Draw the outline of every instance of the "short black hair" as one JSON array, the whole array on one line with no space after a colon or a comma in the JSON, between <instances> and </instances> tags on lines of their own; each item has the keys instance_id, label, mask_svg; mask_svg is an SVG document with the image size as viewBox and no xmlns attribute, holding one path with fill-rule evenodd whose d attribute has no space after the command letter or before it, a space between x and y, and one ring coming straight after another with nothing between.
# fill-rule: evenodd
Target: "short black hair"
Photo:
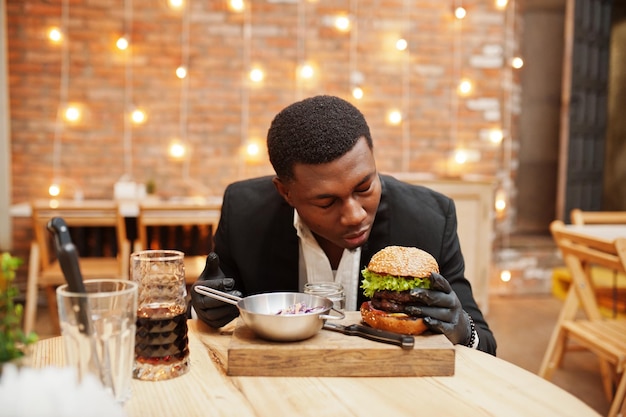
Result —
<instances>
[{"instance_id":1,"label":"short black hair","mask_svg":"<svg viewBox=\"0 0 626 417\"><path fill-rule=\"evenodd\" d=\"M267 140L267 146L270 161L278 177L285 180L293 180L293 166L298 163L314 165L333 161L349 152L361 137L365 138L370 149L374 148L368 125L362 113L352 104L338 97L326 95L321 95L308 98L290 105L278 113L273 120L268 131Z\"/></svg>"}]
</instances>

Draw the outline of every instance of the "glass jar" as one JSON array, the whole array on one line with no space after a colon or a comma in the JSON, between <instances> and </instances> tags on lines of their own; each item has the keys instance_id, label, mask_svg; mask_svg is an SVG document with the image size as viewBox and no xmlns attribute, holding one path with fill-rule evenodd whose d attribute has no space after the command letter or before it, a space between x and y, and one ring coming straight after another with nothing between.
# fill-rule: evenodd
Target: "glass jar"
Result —
<instances>
[{"instance_id":1,"label":"glass jar","mask_svg":"<svg viewBox=\"0 0 626 417\"><path fill-rule=\"evenodd\" d=\"M336 310L343 311L345 308L346 299L343 287L341 283L333 282L318 282L316 283L306 283L304 287L304 292L308 294L329 298L333 302L333 306Z\"/></svg>"}]
</instances>

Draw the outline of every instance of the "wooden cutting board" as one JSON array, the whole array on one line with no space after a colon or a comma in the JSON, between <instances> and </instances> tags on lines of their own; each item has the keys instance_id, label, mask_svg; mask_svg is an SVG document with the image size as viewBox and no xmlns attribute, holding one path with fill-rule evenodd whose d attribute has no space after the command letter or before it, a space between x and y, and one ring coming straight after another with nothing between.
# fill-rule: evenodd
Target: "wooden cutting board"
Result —
<instances>
[{"instance_id":1,"label":"wooden cutting board","mask_svg":"<svg viewBox=\"0 0 626 417\"><path fill-rule=\"evenodd\" d=\"M415 336L415 347L410 351L391 344L376 342L356 336L350 336L324 329L310 339L297 342L275 342L259 339L240 319L228 348L228 374L232 376L338 376L454 376L455 362L455 349L449 340L442 334L426 334ZM332 321L346 325L361 322L360 312L346 312L346 319Z\"/></svg>"}]
</instances>

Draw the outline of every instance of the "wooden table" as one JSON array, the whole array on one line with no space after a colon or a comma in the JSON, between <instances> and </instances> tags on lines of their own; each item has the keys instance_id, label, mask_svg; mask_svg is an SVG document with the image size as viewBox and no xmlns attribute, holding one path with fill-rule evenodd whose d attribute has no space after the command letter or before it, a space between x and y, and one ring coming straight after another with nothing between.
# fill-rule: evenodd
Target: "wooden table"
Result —
<instances>
[{"instance_id":1,"label":"wooden table","mask_svg":"<svg viewBox=\"0 0 626 417\"><path fill-rule=\"evenodd\" d=\"M139 204L149 204L155 206L166 208L173 206L187 205L191 206L202 205L212 205L219 212L223 198L219 196L208 196L205 198L195 198L191 197L185 198L179 198L161 199L156 197L141 199L97 200L64 200L70 201L77 206L88 204L91 202L114 201L118 203L120 212L124 217L131 218L135 218L139 213ZM32 214L31 205L28 201L11 205L9 211L10 217L30 217ZM48 199L47 201L55 202L55 199Z\"/></svg>"},{"instance_id":2,"label":"wooden table","mask_svg":"<svg viewBox=\"0 0 626 417\"><path fill-rule=\"evenodd\" d=\"M226 375L227 353L231 335L222 333L192 319L188 325L192 368L187 374L171 380L156 382L133 380L133 393L125 408L129 416L182 416L293 417L352 416L367 417L432 415L437 416L539 416L600 416L594 410L564 390L526 370L482 352L456 345L455 375L450 377L232 377ZM38 342L34 347L33 366L64 365L62 337L56 337Z\"/></svg>"},{"instance_id":3,"label":"wooden table","mask_svg":"<svg viewBox=\"0 0 626 417\"><path fill-rule=\"evenodd\" d=\"M603 243L611 243L618 238L626 237L626 224L591 224L587 225L566 225L566 227L569 231L595 239Z\"/></svg>"}]
</instances>

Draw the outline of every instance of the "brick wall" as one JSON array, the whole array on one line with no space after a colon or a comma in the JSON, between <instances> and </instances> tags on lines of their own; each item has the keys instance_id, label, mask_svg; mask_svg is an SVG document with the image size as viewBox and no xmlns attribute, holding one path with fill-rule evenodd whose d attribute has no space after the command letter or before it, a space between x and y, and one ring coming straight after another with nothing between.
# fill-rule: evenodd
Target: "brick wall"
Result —
<instances>
[{"instance_id":1,"label":"brick wall","mask_svg":"<svg viewBox=\"0 0 626 417\"><path fill-rule=\"evenodd\" d=\"M499 177L506 171L504 149L485 140L487 129L505 128L505 146L514 150L519 91L518 75L507 66L510 57L518 52L521 27L515 12L497 9L493 0L463 1L469 15L461 24L453 17L453 1L425 0L340 0L334 1L254 0L249 15L230 11L226 0L192 0L189 22L189 69L186 131L191 150L187 178L183 162L171 160L166 153L169 142L180 133L181 82L173 73L181 61L183 14L170 8L165 0L133 0L130 15L122 0L69 0L69 46L68 101L81 104L85 117L77 124L61 124L59 169L54 173L55 120L59 104L63 47L48 40L45 33L52 26L61 26L62 0L6 0L7 6L13 189L13 203L45 196L54 175L68 178L82 189L85 198L112 198L114 184L123 174L130 174L138 181L155 180L158 192L168 196L199 192L219 195L227 184L235 180L273 172L266 159L246 164L239 150L248 137L263 140L271 120L279 110L295 100L320 93L338 95L354 102L368 117L380 171L429 172L444 176L460 173ZM125 96L132 90L132 103L147 112L147 122L124 129ZM28 255L29 223L23 218L13 220L16 254ZM478 151L480 159L455 169L449 155L460 146ZM300 57L314 62L318 71L314 79L303 83L294 76ZM357 31L341 33L331 25L334 15L351 13ZM246 60L265 69L265 80L254 86L247 80ZM365 96L359 101L350 96L352 71L362 74ZM116 50L115 41L131 25L131 55ZM467 97L458 97L455 90L460 76L473 79L474 91ZM396 108L404 111L404 125L392 126L386 121L387 111ZM393 48L398 36L407 38L409 49L401 53ZM132 138L132 153L125 157L124 136ZM133 76L130 90L125 82L129 69ZM249 40L244 36L246 23L250 30ZM124 167L132 160L131 173Z\"/></svg>"}]
</instances>

